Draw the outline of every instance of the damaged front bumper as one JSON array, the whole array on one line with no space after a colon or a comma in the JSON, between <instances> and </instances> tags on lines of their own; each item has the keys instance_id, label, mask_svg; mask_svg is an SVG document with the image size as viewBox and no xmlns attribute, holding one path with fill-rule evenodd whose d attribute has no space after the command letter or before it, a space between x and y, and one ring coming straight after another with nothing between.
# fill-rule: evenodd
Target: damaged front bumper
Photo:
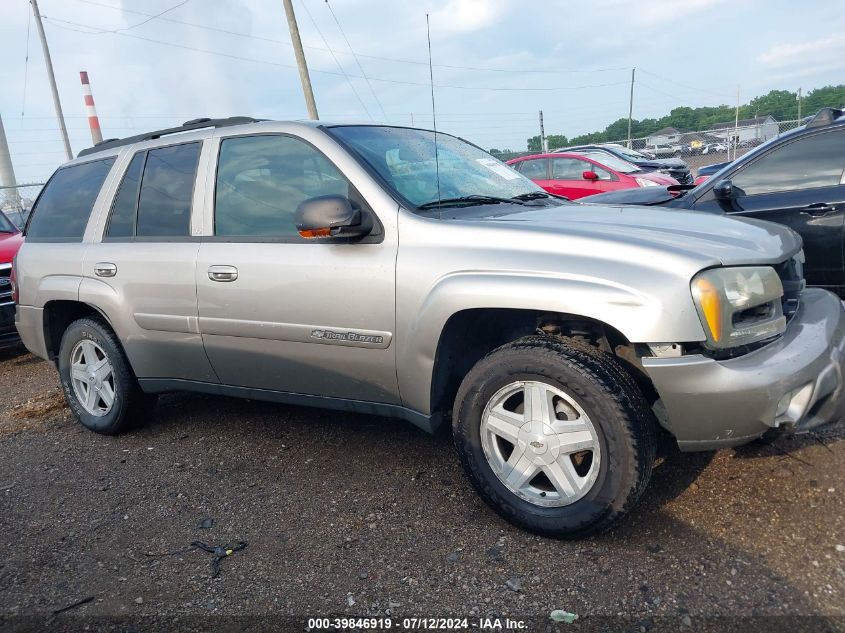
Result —
<instances>
[{"instance_id":1,"label":"damaged front bumper","mask_svg":"<svg viewBox=\"0 0 845 633\"><path fill-rule=\"evenodd\" d=\"M681 451L709 450L740 445L756 439L771 428L787 425L798 431L805 431L826 423L840 420L845 414L845 398L843 386L843 363L845 359L845 307L834 294L819 289L808 289L802 293L800 306L782 337L769 345L737 358L719 361L700 355L690 355L671 358L643 358L642 363L660 397L654 409L660 421L676 438Z\"/></svg>"}]
</instances>

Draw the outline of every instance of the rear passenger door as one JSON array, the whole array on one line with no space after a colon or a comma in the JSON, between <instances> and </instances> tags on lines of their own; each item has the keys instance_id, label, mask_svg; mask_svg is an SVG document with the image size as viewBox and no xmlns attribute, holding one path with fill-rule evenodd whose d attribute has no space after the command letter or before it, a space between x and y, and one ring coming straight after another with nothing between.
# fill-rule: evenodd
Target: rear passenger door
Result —
<instances>
[{"instance_id":1,"label":"rear passenger door","mask_svg":"<svg viewBox=\"0 0 845 633\"><path fill-rule=\"evenodd\" d=\"M189 379L215 382L216 378L204 351L198 327L195 281L195 264L201 238L191 236L192 205L200 206L204 187L195 187L202 148L201 140L139 150L131 149L121 157L125 169L105 218L102 239L92 244L85 255L80 298L104 311L122 342L135 372L140 379Z\"/></svg>"},{"instance_id":2,"label":"rear passenger door","mask_svg":"<svg viewBox=\"0 0 845 633\"><path fill-rule=\"evenodd\" d=\"M395 267L397 244L395 229L388 232L352 183L319 149L299 137L280 134L223 137L220 141L213 191L206 196L213 201L213 235L203 238L196 271L200 324L206 351L223 385L395 404L399 402L392 337L395 326ZM377 226L373 234L361 240L344 243L301 238L295 224L295 210L305 199L330 194L346 196L366 214L371 214Z\"/></svg>"}]
</instances>

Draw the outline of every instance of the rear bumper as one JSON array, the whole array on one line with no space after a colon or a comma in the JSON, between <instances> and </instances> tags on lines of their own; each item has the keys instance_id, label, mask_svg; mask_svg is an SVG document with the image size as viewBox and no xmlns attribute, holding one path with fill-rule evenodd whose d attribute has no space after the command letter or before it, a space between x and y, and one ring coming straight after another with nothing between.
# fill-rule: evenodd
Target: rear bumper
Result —
<instances>
[{"instance_id":1,"label":"rear bumper","mask_svg":"<svg viewBox=\"0 0 845 633\"><path fill-rule=\"evenodd\" d=\"M758 438L769 429L783 425L802 431L845 418L845 397L843 393L843 363L845 359L845 309L837 297L825 290L809 289L802 294L800 307L782 338L760 349L735 359L718 361L699 355L670 358L643 358L643 365L653 382L660 398L655 408L658 418L675 436L681 449L689 451L713 449L743 444Z\"/></svg>"},{"instance_id":2,"label":"rear bumper","mask_svg":"<svg viewBox=\"0 0 845 633\"><path fill-rule=\"evenodd\" d=\"M24 306L18 305L14 318L18 333L22 342L30 352L45 359L49 358L45 339L43 323L43 309L29 306Z\"/></svg>"}]
</instances>

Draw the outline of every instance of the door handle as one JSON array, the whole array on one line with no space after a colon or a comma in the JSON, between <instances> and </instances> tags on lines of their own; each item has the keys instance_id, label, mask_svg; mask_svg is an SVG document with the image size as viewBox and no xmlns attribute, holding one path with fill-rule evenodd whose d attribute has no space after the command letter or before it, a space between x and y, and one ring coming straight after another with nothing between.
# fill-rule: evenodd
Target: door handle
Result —
<instances>
[{"instance_id":1,"label":"door handle","mask_svg":"<svg viewBox=\"0 0 845 633\"><path fill-rule=\"evenodd\" d=\"M213 265L208 268L208 276L210 280L220 282L230 282L235 281L238 277L238 271L236 267L228 265Z\"/></svg>"},{"instance_id":2,"label":"door handle","mask_svg":"<svg viewBox=\"0 0 845 633\"><path fill-rule=\"evenodd\" d=\"M94 265L94 275L101 277L113 277L116 275L117 269L116 265L114 263L104 262L99 262Z\"/></svg>"},{"instance_id":3,"label":"door handle","mask_svg":"<svg viewBox=\"0 0 845 633\"><path fill-rule=\"evenodd\" d=\"M834 211L834 207L826 203L814 203L800 209L800 212L812 216L821 216L833 211Z\"/></svg>"}]
</instances>

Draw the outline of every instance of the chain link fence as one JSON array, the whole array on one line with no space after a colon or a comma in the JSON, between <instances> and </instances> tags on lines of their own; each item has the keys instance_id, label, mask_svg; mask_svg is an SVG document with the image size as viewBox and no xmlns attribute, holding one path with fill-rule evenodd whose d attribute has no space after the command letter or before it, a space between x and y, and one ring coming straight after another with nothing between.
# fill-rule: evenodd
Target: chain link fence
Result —
<instances>
[{"instance_id":1,"label":"chain link fence","mask_svg":"<svg viewBox=\"0 0 845 633\"><path fill-rule=\"evenodd\" d=\"M740 120L738 125L733 122L714 125L705 130L693 131L682 131L675 128L665 128L645 137L631 139L630 147L650 158L663 159L679 158L687 164L694 175L700 167L734 160L761 144L785 132L795 129L803 124L802 120L776 121L771 117L759 117L749 120ZM540 152L523 151L519 152L501 152L493 154L503 162L518 157L532 155ZM627 139L597 143L592 144L616 144L628 147ZM560 148L550 148L551 152Z\"/></svg>"},{"instance_id":2,"label":"chain link fence","mask_svg":"<svg viewBox=\"0 0 845 633\"><path fill-rule=\"evenodd\" d=\"M45 183L30 183L14 186L16 187L0 186L0 209L17 227L22 228L26 221L34 203Z\"/></svg>"}]
</instances>

